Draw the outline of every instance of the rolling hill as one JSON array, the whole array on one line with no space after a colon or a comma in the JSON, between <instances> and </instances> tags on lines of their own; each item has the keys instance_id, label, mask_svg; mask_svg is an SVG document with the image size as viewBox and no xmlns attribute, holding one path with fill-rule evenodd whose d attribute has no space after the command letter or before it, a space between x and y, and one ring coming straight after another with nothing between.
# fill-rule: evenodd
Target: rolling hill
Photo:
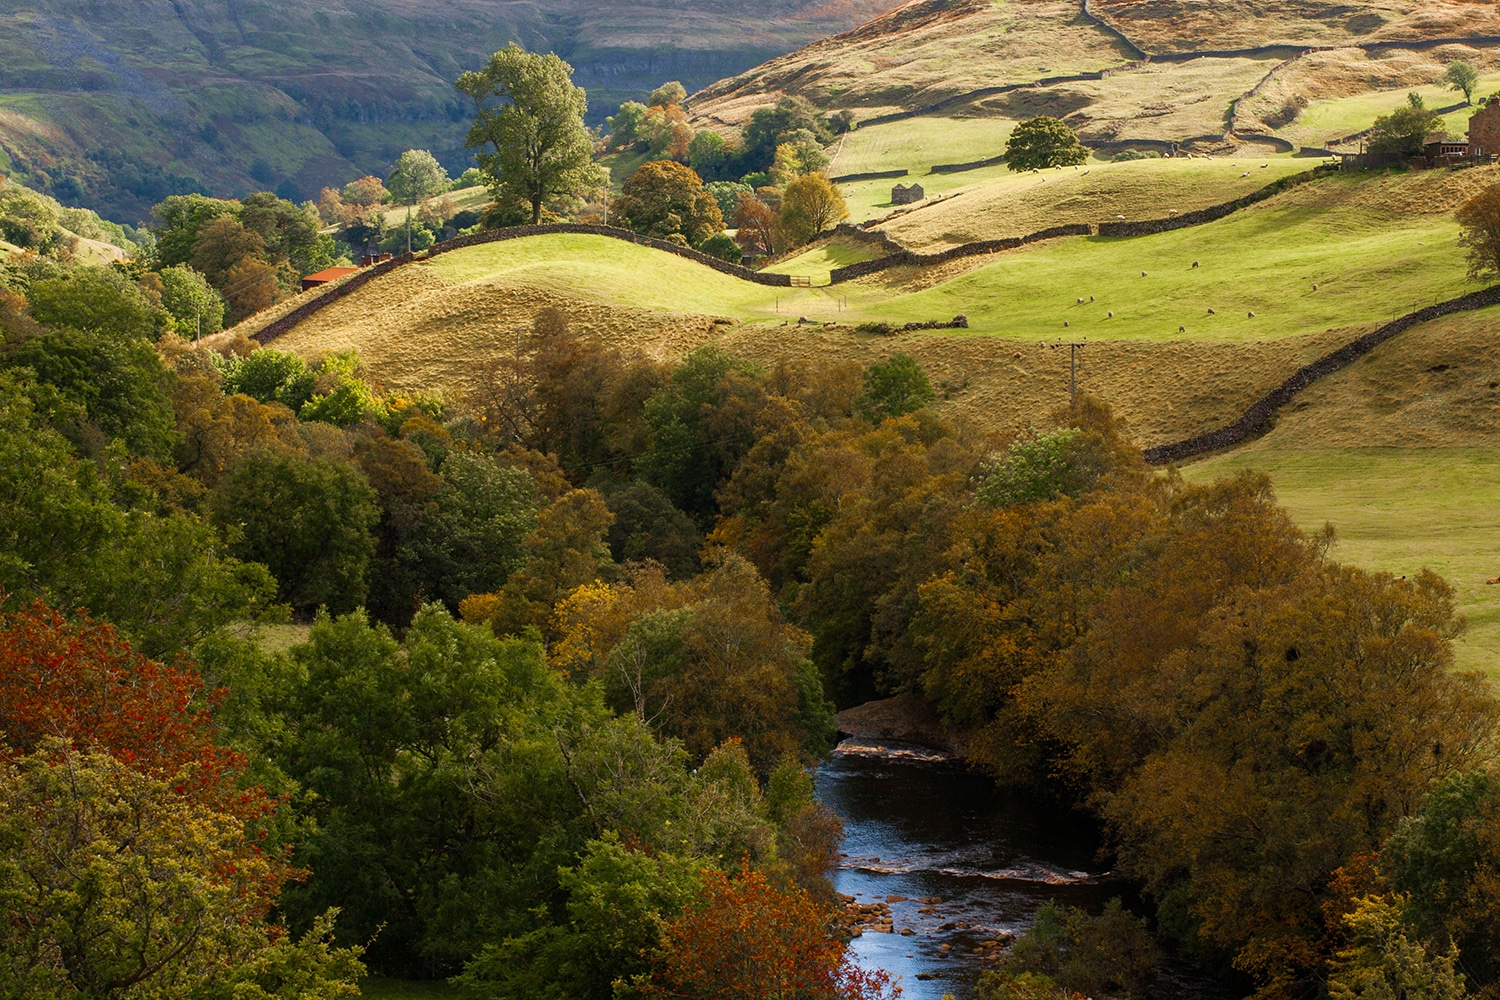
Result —
<instances>
[{"instance_id":1,"label":"rolling hill","mask_svg":"<svg viewBox=\"0 0 1500 1000\"><path fill-rule=\"evenodd\" d=\"M288 196L315 197L321 186L384 170L405 147L429 148L454 172L468 161L461 144L469 115L451 88L452 80L510 41L558 53L575 65L577 82L591 92L590 120L599 122L627 97L640 97L665 80L679 78L694 88L880 14L896 0L769 0L746 10L704 0L651 0L598 4L575 0L335 0L314 4L285 0L144 0L125 5L85 0L13 0L0 8L0 169L71 204L94 208L119 221L138 222L150 205L169 194L200 188L227 197L269 188Z\"/></svg>"}]
</instances>

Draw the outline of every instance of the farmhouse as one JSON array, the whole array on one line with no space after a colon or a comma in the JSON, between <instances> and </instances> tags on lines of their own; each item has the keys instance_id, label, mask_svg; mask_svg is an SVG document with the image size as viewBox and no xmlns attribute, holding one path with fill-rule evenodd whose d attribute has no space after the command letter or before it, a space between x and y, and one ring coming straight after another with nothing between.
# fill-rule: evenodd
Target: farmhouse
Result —
<instances>
[{"instance_id":1,"label":"farmhouse","mask_svg":"<svg viewBox=\"0 0 1500 1000\"><path fill-rule=\"evenodd\" d=\"M1468 136L1470 153L1474 156L1482 156L1500 154L1500 101L1493 101L1472 116L1469 123Z\"/></svg>"},{"instance_id":2,"label":"farmhouse","mask_svg":"<svg viewBox=\"0 0 1500 1000\"><path fill-rule=\"evenodd\" d=\"M920 184L914 182L910 185L898 184L892 188L891 197L891 204L900 205L912 204L922 200L925 196L925 192Z\"/></svg>"}]
</instances>

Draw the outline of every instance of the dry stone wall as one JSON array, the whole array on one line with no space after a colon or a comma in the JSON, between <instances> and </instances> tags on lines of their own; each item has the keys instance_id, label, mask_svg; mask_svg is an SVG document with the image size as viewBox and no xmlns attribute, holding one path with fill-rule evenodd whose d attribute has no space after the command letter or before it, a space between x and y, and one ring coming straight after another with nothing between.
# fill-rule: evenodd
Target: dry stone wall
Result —
<instances>
[{"instance_id":1,"label":"dry stone wall","mask_svg":"<svg viewBox=\"0 0 1500 1000\"><path fill-rule=\"evenodd\" d=\"M1251 405L1239 419L1219 429L1182 441L1145 449L1145 460L1151 465L1167 465L1236 446L1269 429L1276 412L1298 394L1316 382L1349 366L1381 344L1417 325L1460 312L1471 311L1500 304L1500 285L1417 311L1394 321L1301 368L1276 389Z\"/></svg>"}]
</instances>

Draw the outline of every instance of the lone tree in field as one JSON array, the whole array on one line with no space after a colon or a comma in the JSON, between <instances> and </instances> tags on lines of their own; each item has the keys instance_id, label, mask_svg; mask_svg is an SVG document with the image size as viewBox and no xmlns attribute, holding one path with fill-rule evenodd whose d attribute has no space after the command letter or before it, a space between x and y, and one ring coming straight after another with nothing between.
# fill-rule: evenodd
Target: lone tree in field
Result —
<instances>
[{"instance_id":1,"label":"lone tree in field","mask_svg":"<svg viewBox=\"0 0 1500 1000\"><path fill-rule=\"evenodd\" d=\"M494 55L483 69L462 74L454 86L473 101L477 112L466 141L498 199L529 203L534 224L540 223L543 204L555 196L577 193L602 181L602 173L592 159L592 142L582 120L587 107L585 92L571 82L572 67L555 55L532 54L512 43Z\"/></svg>"},{"instance_id":2,"label":"lone tree in field","mask_svg":"<svg viewBox=\"0 0 1500 1000\"><path fill-rule=\"evenodd\" d=\"M1476 281L1487 281L1500 277L1500 184L1489 188L1465 202L1456 213L1461 229L1459 244L1466 249L1469 279Z\"/></svg>"},{"instance_id":3,"label":"lone tree in field","mask_svg":"<svg viewBox=\"0 0 1500 1000\"><path fill-rule=\"evenodd\" d=\"M1060 119L1042 116L1025 121L1016 126L1007 142L1006 160L1011 170L1016 171L1082 164L1087 160L1090 151L1081 144L1076 133Z\"/></svg>"},{"instance_id":4,"label":"lone tree in field","mask_svg":"<svg viewBox=\"0 0 1500 1000\"><path fill-rule=\"evenodd\" d=\"M407 252L411 253L411 215L413 206L450 189L451 181L439 163L429 151L412 149L401 154L386 184L396 204L406 206Z\"/></svg>"},{"instance_id":5,"label":"lone tree in field","mask_svg":"<svg viewBox=\"0 0 1500 1000\"><path fill-rule=\"evenodd\" d=\"M713 194L705 190L698 174L688 167L670 160L662 160L645 163L623 183L622 196L611 204L611 219L615 224L644 235L662 239L681 238L689 246L698 247L725 228L720 206Z\"/></svg>"},{"instance_id":6,"label":"lone tree in field","mask_svg":"<svg viewBox=\"0 0 1500 1000\"><path fill-rule=\"evenodd\" d=\"M1453 61L1448 64L1442 82L1446 83L1450 90L1458 91L1464 94L1466 104L1473 104L1473 92L1477 87L1479 80L1479 74L1475 67L1465 61Z\"/></svg>"},{"instance_id":7,"label":"lone tree in field","mask_svg":"<svg viewBox=\"0 0 1500 1000\"><path fill-rule=\"evenodd\" d=\"M1371 152L1421 155L1427 134L1444 129L1441 115L1409 100L1408 105L1376 119L1368 140L1368 148Z\"/></svg>"},{"instance_id":8,"label":"lone tree in field","mask_svg":"<svg viewBox=\"0 0 1500 1000\"><path fill-rule=\"evenodd\" d=\"M849 217L848 208L841 194L823 173L814 172L806 174L791 181L783 191L778 228L787 247L800 246L814 239L824 230L832 227Z\"/></svg>"}]
</instances>

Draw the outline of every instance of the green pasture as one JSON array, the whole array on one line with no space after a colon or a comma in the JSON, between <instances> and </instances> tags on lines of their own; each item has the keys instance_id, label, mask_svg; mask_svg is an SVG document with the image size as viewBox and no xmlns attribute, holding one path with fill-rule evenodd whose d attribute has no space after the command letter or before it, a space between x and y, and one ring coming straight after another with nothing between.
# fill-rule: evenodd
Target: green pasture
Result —
<instances>
[{"instance_id":1,"label":"green pasture","mask_svg":"<svg viewBox=\"0 0 1500 1000\"><path fill-rule=\"evenodd\" d=\"M1462 102L1462 94L1448 89L1442 84L1434 84L1367 93L1351 97L1313 103L1292 124L1276 133L1287 140L1306 146L1320 146L1327 141L1351 135L1372 127L1375 118L1406 105L1408 92L1414 91L1421 94L1428 108L1439 108ZM1467 136L1468 120L1478 108L1464 108L1444 116L1445 125L1450 134L1459 137ZM1475 93L1477 98L1500 90L1500 74L1483 75Z\"/></svg>"},{"instance_id":2,"label":"green pasture","mask_svg":"<svg viewBox=\"0 0 1500 1000\"><path fill-rule=\"evenodd\" d=\"M926 251L985 239L1016 237L1065 224L1106 222L1121 216L1130 220L1165 218L1173 211L1190 212L1248 195L1284 177L1304 172L1316 164L1287 155L1259 158L1252 155L1220 159L1170 158L1088 163L1081 167L1003 175L961 187L945 202L902 215L881 226L897 240L910 248Z\"/></svg>"},{"instance_id":3,"label":"green pasture","mask_svg":"<svg viewBox=\"0 0 1500 1000\"><path fill-rule=\"evenodd\" d=\"M428 201L438 201L446 196L458 211L482 208L492 200L488 187L475 186L444 193ZM384 210L385 225L392 228L404 226L407 212L406 206L392 205ZM419 206L413 206L413 218L420 210Z\"/></svg>"},{"instance_id":4,"label":"green pasture","mask_svg":"<svg viewBox=\"0 0 1500 1000\"><path fill-rule=\"evenodd\" d=\"M1003 118L970 118L921 117L860 128L843 136L828 148L831 176L906 168L913 174L924 174L935 164L970 162L1001 155L1016 121Z\"/></svg>"},{"instance_id":5,"label":"green pasture","mask_svg":"<svg viewBox=\"0 0 1500 1000\"><path fill-rule=\"evenodd\" d=\"M792 314L821 320L909 322L967 316L973 332L1025 338L1086 337L1106 339L1255 341L1381 322L1470 290L1456 242L1457 224L1447 215L1411 216L1352 206L1331 208L1277 199L1208 225L1137 238L1066 238L998 255L989 263L922 291L908 291L899 271L830 288L780 289L753 284L666 253L601 237L568 234L488 244L441 255L428 265L451 283L492 280L531 285L585 299L665 312L722 315L749 321L780 320ZM783 272L812 274L850 251L830 248L782 263Z\"/></svg>"},{"instance_id":6,"label":"green pasture","mask_svg":"<svg viewBox=\"0 0 1500 1000\"><path fill-rule=\"evenodd\" d=\"M1500 680L1500 586L1486 586L1485 580L1500 575L1500 525L1494 513L1500 506L1500 448L1283 450L1276 447L1274 435L1234 452L1185 467L1182 474L1191 481L1206 481L1246 469L1264 470L1272 476L1279 500L1307 531L1315 531L1332 522L1339 537L1332 554L1338 561L1408 577L1427 566L1442 575L1456 590L1459 609L1469 620L1469 632L1457 645L1457 664Z\"/></svg>"},{"instance_id":7,"label":"green pasture","mask_svg":"<svg viewBox=\"0 0 1500 1000\"><path fill-rule=\"evenodd\" d=\"M830 242L765 268L766 272L810 277L815 284L827 284L832 270L877 257L882 254L870 247L849 245L836 242Z\"/></svg>"}]
</instances>

